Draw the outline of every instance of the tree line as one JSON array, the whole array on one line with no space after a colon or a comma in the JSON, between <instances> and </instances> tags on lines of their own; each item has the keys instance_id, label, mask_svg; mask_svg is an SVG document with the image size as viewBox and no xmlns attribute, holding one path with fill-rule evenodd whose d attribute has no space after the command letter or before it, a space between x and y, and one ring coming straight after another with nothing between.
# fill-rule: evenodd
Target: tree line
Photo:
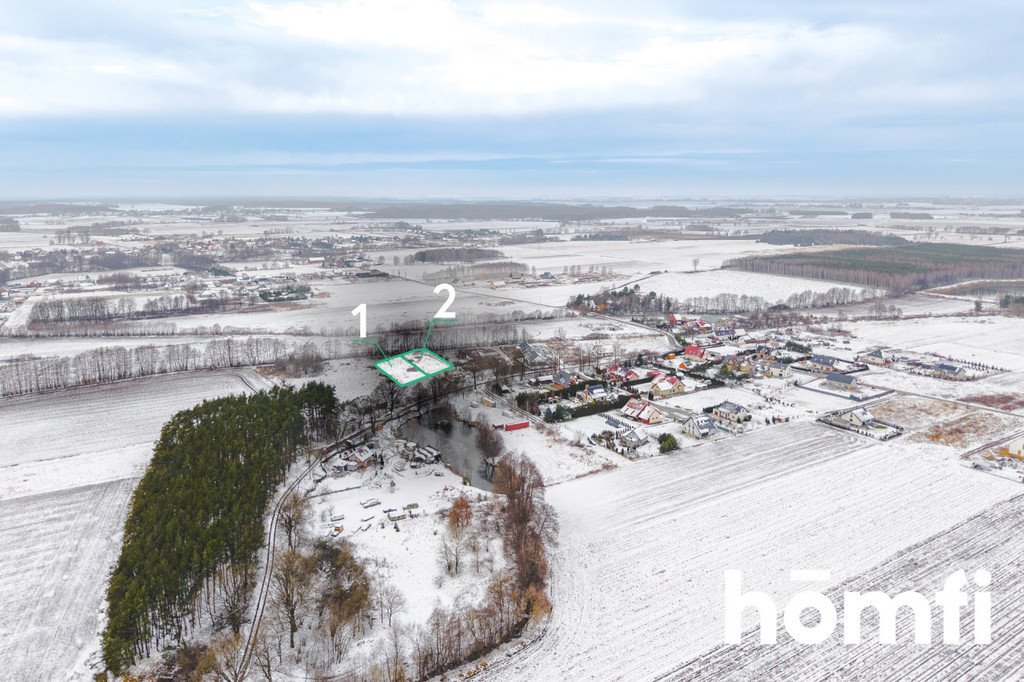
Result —
<instances>
[{"instance_id":1,"label":"tree line","mask_svg":"<svg viewBox=\"0 0 1024 682\"><path fill-rule=\"evenodd\" d=\"M121 675L139 656L147 656L167 642L181 642L200 622L204 603L237 634L252 592L256 554L264 542L264 517L270 501L301 447L317 436L329 435L336 428L340 405L331 387L315 382L301 389L277 388L251 395L237 395L208 401L176 414L162 429L151 462L133 494L125 525L123 545L107 589L108 621L102 635L102 656L107 669Z\"/></svg>"},{"instance_id":2,"label":"tree line","mask_svg":"<svg viewBox=\"0 0 1024 682\"><path fill-rule=\"evenodd\" d=\"M408 265L418 263L451 263L466 262L470 263L483 260L504 258L504 254L500 250L472 247L444 247L422 250L418 251L404 258L404 264Z\"/></svg>"},{"instance_id":3,"label":"tree line","mask_svg":"<svg viewBox=\"0 0 1024 682\"><path fill-rule=\"evenodd\" d=\"M727 261L723 267L753 272L852 283L885 290L894 297L923 289L975 279L1015 279L1024 277L1024 250L957 244L909 243L903 245L872 248L857 248L829 251L804 252L739 258Z\"/></svg>"},{"instance_id":4,"label":"tree line","mask_svg":"<svg viewBox=\"0 0 1024 682\"><path fill-rule=\"evenodd\" d=\"M29 324L61 324L118 320L130 320L222 311L232 304L238 305L238 301L226 298L206 299L198 300L184 294L173 294L147 299L139 306L134 298L124 297L87 296L49 299L36 302L32 307L29 317Z\"/></svg>"},{"instance_id":5,"label":"tree line","mask_svg":"<svg viewBox=\"0 0 1024 682\"><path fill-rule=\"evenodd\" d=\"M319 371L325 358L320 350L310 342L298 345L270 337L249 337L245 339L229 338L219 339L203 344L148 345L131 348L120 346L105 346L87 350L70 357L25 358L0 366L0 396L23 395L183 371L264 365L273 365L292 375L310 374Z\"/></svg>"}]
</instances>

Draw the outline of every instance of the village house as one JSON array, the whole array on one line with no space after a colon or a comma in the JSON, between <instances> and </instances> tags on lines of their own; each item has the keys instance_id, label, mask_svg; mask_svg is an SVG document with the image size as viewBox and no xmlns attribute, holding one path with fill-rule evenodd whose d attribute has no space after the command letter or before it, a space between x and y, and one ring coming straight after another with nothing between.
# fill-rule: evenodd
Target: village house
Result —
<instances>
[{"instance_id":1,"label":"village house","mask_svg":"<svg viewBox=\"0 0 1024 682\"><path fill-rule=\"evenodd\" d=\"M697 438L705 438L711 435L715 429L713 421L707 414L696 414L691 416L682 423L682 431Z\"/></svg>"},{"instance_id":2,"label":"village house","mask_svg":"<svg viewBox=\"0 0 1024 682\"><path fill-rule=\"evenodd\" d=\"M966 371L961 367L945 363L938 363L930 367L931 375L938 378L951 379L960 379L966 377Z\"/></svg>"},{"instance_id":3,"label":"village house","mask_svg":"<svg viewBox=\"0 0 1024 682\"><path fill-rule=\"evenodd\" d=\"M575 383L573 375L567 371L563 370L560 370L554 374L550 383L557 389L566 388Z\"/></svg>"},{"instance_id":4,"label":"village house","mask_svg":"<svg viewBox=\"0 0 1024 682\"><path fill-rule=\"evenodd\" d=\"M826 373L835 372L835 359L827 356L813 355L807 361L807 365L812 372Z\"/></svg>"},{"instance_id":5,"label":"village house","mask_svg":"<svg viewBox=\"0 0 1024 682\"><path fill-rule=\"evenodd\" d=\"M856 386L856 379L852 376L835 372L832 372L827 374L824 382L828 387L843 390L854 390Z\"/></svg>"},{"instance_id":6,"label":"village house","mask_svg":"<svg viewBox=\"0 0 1024 682\"><path fill-rule=\"evenodd\" d=\"M840 414L837 418L841 421L858 428L864 428L869 426L874 420L873 415L865 408L858 408Z\"/></svg>"},{"instance_id":7,"label":"village house","mask_svg":"<svg viewBox=\"0 0 1024 682\"><path fill-rule=\"evenodd\" d=\"M685 386L683 382L680 378L673 376L662 376L653 383L650 391L653 397L658 398L663 398L683 394L685 391Z\"/></svg>"},{"instance_id":8,"label":"village house","mask_svg":"<svg viewBox=\"0 0 1024 682\"><path fill-rule=\"evenodd\" d=\"M620 412L626 416L646 424L657 424L665 420L661 412L649 402L638 398L631 398L626 405L621 408Z\"/></svg>"},{"instance_id":9,"label":"village house","mask_svg":"<svg viewBox=\"0 0 1024 682\"><path fill-rule=\"evenodd\" d=\"M788 364L776 361L769 363L766 369L766 375L772 378L787 378L792 375L792 370Z\"/></svg>"},{"instance_id":10,"label":"village house","mask_svg":"<svg viewBox=\"0 0 1024 682\"><path fill-rule=\"evenodd\" d=\"M864 363L882 366L891 363L891 357L879 349L860 355L857 359Z\"/></svg>"},{"instance_id":11,"label":"village house","mask_svg":"<svg viewBox=\"0 0 1024 682\"><path fill-rule=\"evenodd\" d=\"M696 345L688 345L683 352L684 357L699 360L705 360L706 349Z\"/></svg>"},{"instance_id":12,"label":"village house","mask_svg":"<svg viewBox=\"0 0 1024 682\"><path fill-rule=\"evenodd\" d=\"M617 437L619 444L628 450L632 451L646 443L649 437L646 431L641 427L637 426L620 433Z\"/></svg>"},{"instance_id":13,"label":"village house","mask_svg":"<svg viewBox=\"0 0 1024 682\"><path fill-rule=\"evenodd\" d=\"M610 395L603 385L598 383L594 383L589 385L579 392L579 396L582 402L589 403L596 401L610 400Z\"/></svg>"},{"instance_id":14,"label":"village house","mask_svg":"<svg viewBox=\"0 0 1024 682\"><path fill-rule=\"evenodd\" d=\"M748 373L751 371L752 367L751 361L745 356L735 354L726 358L723 364L723 367L735 373Z\"/></svg>"},{"instance_id":15,"label":"village house","mask_svg":"<svg viewBox=\"0 0 1024 682\"><path fill-rule=\"evenodd\" d=\"M715 417L738 423L749 421L752 416L748 409L741 405L728 401L726 401L713 408L712 413Z\"/></svg>"}]
</instances>

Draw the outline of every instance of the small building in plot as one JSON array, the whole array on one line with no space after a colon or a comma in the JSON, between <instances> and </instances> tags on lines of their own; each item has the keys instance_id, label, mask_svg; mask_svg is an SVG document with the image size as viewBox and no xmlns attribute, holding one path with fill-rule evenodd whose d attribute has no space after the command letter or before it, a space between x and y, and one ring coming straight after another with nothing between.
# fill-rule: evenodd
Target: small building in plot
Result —
<instances>
[{"instance_id":1,"label":"small building in plot","mask_svg":"<svg viewBox=\"0 0 1024 682\"><path fill-rule=\"evenodd\" d=\"M663 415L655 406L648 402L639 398L632 398L621 408L620 412L626 416L646 424L654 424L661 423L664 419Z\"/></svg>"},{"instance_id":2,"label":"small building in plot","mask_svg":"<svg viewBox=\"0 0 1024 682\"><path fill-rule=\"evenodd\" d=\"M682 431L697 438L705 438L711 435L715 429L713 421L707 414L696 414L691 416L682 423Z\"/></svg>"},{"instance_id":3,"label":"small building in plot","mask_svg":"<svg viewBox=\"0 0 1024 682\"><path fill-rule=\"evenodd\" d=\"M748 409L741 405L728 401L726 401L712 408L712 414L719 418L738 423L749 421L752 416Z\"/></svg>"},{"instance_id":4,"label":"small building in plot","mask_svg":"<svg viewBox=\"0 0 1024 682\"><path fill-rule=\"evenodd\" d=\"M856 381L855 377L848 375L835 372L827 373L824 384L830 387L842 390L853 390L856 386Z\"/></svg>"},{"instance_id":5,"label":"small building in plot","mask_svg":"<svg viewBox=\"0 0 1024 682\"><path fill-rule=\"evenodd\" d=\"M685 390L684 382L679 378L674 376L663 376L653 383L651 389L652 397L659 398L667 397L684 394Z\"/></svg>"},{"instance_id":6,"label":"small building in plot","mask_svg":"<svg viewBox=\"0 0 1024 682\"><path fill-rule=\"evenodd\" d=\"M551 382L556 388L566 388L574 383L574 378L568 371L560 370L553 375Z\"/></svg>"}]
</instances>

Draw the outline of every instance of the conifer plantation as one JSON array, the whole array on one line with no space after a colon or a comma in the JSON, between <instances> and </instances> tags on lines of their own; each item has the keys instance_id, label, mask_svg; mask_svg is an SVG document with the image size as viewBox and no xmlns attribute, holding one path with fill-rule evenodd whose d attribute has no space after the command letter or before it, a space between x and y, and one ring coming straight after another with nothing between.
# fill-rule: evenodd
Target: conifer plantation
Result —
<instances>
[{"instance_id":1,"label":"conifer plantation","mask_svg":"<svg viewBox=\"0 0 1024 682\"><path fill-rule=\"evenodd\" d=\"M151 461L132 498L120 554L108 586L108 622L102 638L103 659L109 670L120 674L138 658L169 642L178 642L198 625L201 608L227 623L237 634L252 590L256 556L264 542L264 518L271 501L303 444L334 437L341 409L332 387L315 381L302 389L278 388L252 395L237 395L208 401L175 415L163 428Z\"/></svg>"}]
</instances>

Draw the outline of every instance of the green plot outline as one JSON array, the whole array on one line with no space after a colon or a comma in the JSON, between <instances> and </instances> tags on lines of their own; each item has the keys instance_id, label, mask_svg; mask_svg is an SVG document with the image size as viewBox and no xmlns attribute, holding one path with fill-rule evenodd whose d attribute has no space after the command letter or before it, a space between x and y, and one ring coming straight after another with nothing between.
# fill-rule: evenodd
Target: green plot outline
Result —
<instances>
[{"instance_id":1,"label":"green plot outline","mask_svg":"<svg viewBox=\"0 0 1024 682\"><path fill-rule=\"evenodd\" d=\"M385 358L374 363L373 367L399 387L405 387L436 376L455 368L455 365L445 358L430 350L427 346L435 321L455 321L454 319L440 318L434 318L429 322L426 338L422 347L409 350L389 357L384 351L376 339L361 338L351 340L356 342L374 343ZM381 366L396 359L401 359L422 374L403 383ZM426 353L443 363L445 367L429 373L406 356L418 353Z\"/></svg>"}]
</instances>

